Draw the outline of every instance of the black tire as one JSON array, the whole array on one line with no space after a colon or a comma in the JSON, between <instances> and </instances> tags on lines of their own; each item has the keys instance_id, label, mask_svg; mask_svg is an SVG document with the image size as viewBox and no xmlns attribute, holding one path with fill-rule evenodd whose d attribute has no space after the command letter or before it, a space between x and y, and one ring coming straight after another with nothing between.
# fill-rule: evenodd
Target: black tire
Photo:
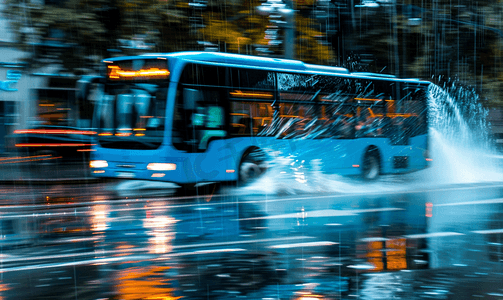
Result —
<instances>
[{"instance_id":1,"label":"black tire","mask_svg":"<svg viewBox=\"0 0 503 300\"><path fill-rule=\"evenodd\" d=\"M377 180L380 174L380 164L379 157L376 149L373 150L368 150L365 154L363 159L362 168L362 173L361 175L363 180L370 181Z\"/></svg>"},{"instance_id":2,"label":"black tire","mask_svg":"<svg viewBox=\"0 0 503 300\"><path fill-rule=\"evenodd\" d=\"M245 152L241 160L238 170L238 185L243 186L251 183L259 178L266 172L267 168L266 156L264 152L258 149L253 149Z\"/></svg>"}]
</instances>

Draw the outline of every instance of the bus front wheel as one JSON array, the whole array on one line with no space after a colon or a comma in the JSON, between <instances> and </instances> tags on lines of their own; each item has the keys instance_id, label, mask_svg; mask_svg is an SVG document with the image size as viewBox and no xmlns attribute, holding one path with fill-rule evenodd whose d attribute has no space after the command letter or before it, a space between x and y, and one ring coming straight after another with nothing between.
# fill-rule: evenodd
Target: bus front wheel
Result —
<instances>
[{"instance_id":1,"label":"bus front wheel","mask_svg":"<svg viewBox=\"0 0 503 300\"><path fill-rule=\"evenodd\" d=\"M375 180L379 177L380 173L380 166L378 153L377 149L372 149L374 150L368 150L365 154L363 161L362 170L362 178L365 180Z\"/></svg>"},{"instance_id":2,"label":"bus front wheel","mask_svg":"<svg viewBox=\"0 0 503 300\"><path fill-rule=\"evenodd\" d=\"M264 174L267 168L266 162L265 155L261 150L257 149L253 149L248 151L244 154L242 158L239 166L238 181L239 185L245 185L250 183L257 179Z\"/></svg>"}]
</instances>

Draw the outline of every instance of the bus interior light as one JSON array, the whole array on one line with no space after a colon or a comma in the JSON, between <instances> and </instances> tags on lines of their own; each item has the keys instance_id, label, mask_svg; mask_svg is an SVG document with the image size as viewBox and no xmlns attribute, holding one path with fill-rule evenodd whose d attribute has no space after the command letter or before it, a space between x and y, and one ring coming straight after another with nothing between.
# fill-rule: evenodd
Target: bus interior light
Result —
<instances>
[{"instance_id":1,"label":"bus interior light","mask_svg":"<svg viewBox=\"0 0 503 300\"><path fill-rule=\"evenodd\" d=\"M231 96L241 98L258 98L271 99L275 96L271 93L267 92L247 91L244 92L240 90L236 90L234 91L229 93Z\"/></svg>"},{"instance_id":2,"label":"bus interior light","mask_svg":"<svg viewBox=\"0 0 503 300\"><path fill-rule=\"evenodd\" d=\"M108 167L108 164L106 160L91 160L89 163L90 168L104 168Z\"/></svg>"},{"instance_id":3,"label":"bus interior light","mask_svg":"<svg viewBox=\"0 0 503 300\"><path fill-rule=\"evenodd\" d=\"M176 170L176 164L172 163L149 163L147 166L148 171L149 170L158 171L171 171Z\"/></svg>"}]
</instances>

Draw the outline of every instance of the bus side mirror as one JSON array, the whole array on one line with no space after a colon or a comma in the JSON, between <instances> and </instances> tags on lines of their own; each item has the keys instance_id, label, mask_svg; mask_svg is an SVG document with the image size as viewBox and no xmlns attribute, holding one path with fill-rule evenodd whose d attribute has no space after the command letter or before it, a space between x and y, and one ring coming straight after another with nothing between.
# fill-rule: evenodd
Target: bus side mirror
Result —
<instances>
[{"instance_id":1,"label":"bus side mirror","mask_svg":"<svg viewBox=\"0 0 503 300\"><path fill-rule=\"evenodd\" d=\"M184 109L187 110L195 110L199 101L202 100L202 95L201 91L195 89L191 89L185 88L183 92L184 94L183 98L184 104Z\"/></svg>"}]
</instances>

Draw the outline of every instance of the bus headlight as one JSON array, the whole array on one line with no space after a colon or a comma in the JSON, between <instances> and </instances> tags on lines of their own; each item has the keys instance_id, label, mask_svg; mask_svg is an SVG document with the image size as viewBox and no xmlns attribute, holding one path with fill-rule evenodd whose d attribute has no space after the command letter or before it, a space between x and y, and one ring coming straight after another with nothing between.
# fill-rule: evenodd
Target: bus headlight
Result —
<instances>
[{"instance_id":1,"label":"bus headlight","mask_svg":"<svg viewBox=\"0 0 503 300\"><path fill-rule=\"evenodd\" d=\"M148 171L149 170L160 171L169 171L176 170L176 164L172 163L149 163L147 166Z\"/></svg>"},{"instance_id":2,"label":"bus headlight","mask_svg":"<svg viewBox=\"0 0 503 300\"><path fill-rule=\"evenodd\" d=\"M89 163L90 168L104 168L108 167L108 165L107 161L103 160L91 160Z\"/></svg>"}]
</instances>

